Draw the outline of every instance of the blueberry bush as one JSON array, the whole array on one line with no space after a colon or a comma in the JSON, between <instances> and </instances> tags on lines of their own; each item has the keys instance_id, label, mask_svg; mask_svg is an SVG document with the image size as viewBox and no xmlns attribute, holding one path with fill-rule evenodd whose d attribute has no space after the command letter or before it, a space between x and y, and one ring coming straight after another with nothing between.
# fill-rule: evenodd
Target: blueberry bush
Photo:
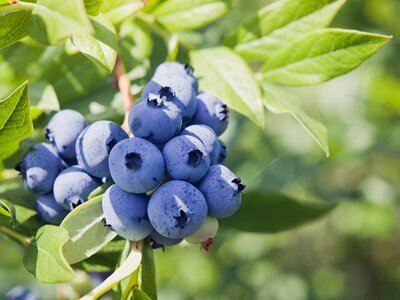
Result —
<instances>
[{"instance_id":1,"label":"blueberry bush","mask_svg":"<svg viewBox=\"0 0 400 300\"><path fill-rule=\"evenodd\" d=\"M254 11L248 19L238 20L234 26L210 36L203 30L222 19L233 8L230 0L156 0L150 1L104 0L38 1L0 0L0 54L8 64L0 64L0 171L0 232L24 250L24 267L42 283L71 283L73 298L97 299L109 292L114 299L157 299L153 250L160 251L175 245L198 244L204 252L211 248L221 226L254 233L275 233L293 229L324 216L337 207L335 203L308 201L283 194L278 190L252 189L223 163L230 152L219 137L228 129L230 119L242 116L261 128L265 126L265 112L292 115L328 157L329 149L326 127L309 115L292 88L316 85L354 70L391 40L391 36L328 27L346 0L278 0ZM83 273L90 273L96 279L92 289L83 293L73 281ZM10 299L36 299L34 293L17 286L7 294ZM237 157L243 161L252 157Z\"/></svg>"}]
</instances>

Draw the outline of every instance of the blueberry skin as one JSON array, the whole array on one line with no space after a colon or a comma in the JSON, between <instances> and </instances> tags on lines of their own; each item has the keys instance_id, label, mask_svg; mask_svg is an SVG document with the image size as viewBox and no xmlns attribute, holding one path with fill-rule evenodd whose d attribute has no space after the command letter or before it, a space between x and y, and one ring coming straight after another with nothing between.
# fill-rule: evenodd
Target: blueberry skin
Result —
<instances>
[{"instance_id":1,"label":"blueberry skin","mask_svg":"<svg viewBox=\"0 0 400 300\"><path fill-rule=\"evenodd\" d=\"M17 286L15 287L9 291L7 293L5 296L5 300L39 300L39 298L32 290L19 286Z\"/></svg>"},{"instance_id":2,"label":"blueberry skin","mask_svg":"<svg viewBox=\"0 0 400 300\"><path fill-rule=\"evenodd\" d=\"M138 102L132 108L129 114L128 123L133 134L137 137L143 138L155 144L163 144L179 133L182 125L182 117L177 107L172 103L159 99L158 97Z\"/></svg>"},{"instance_id":3,"label":"blueberry skin","mask_svg":"<svg viewBox=\"0 0 400 300\"><path fill-rule=\"evenodd\" d=\"M162 235L155 230L153 228L153 230L150 235L150 237L153 243L152 242L152 246L154 249L166 246L170 246L179 244L183 239L182 238L178 239L174 239L168 238Z\"/></svg>"},{"instance_id":4,"label":"blueberry skin","mask_svg":"<svg viewBox=\"0 0 400 300\"><path fill-rule=\"evenodd\" d=\"M219 140L220 148L220 150L218 158L218 164L222 164L225 160L227 156L227 149L226 145L223 141Z\"/></svg>"},{"instance_id":5,"label":"blueberry skin","mask_svg":"<svg viewBox=\"0 0 400 300\"><path fill-rule=\"evenodd\" d=\"M207 215L207 206L205 198L200 191L188 182L177 180L172 180L160 186L151 196L148 208L148 214L150 221L154 228L162 235L169 238L180 239L190 235L197 231L203 223Z\"/></svg>"},{"instance_id":6,"label":"blueberry skin","mask_svg":"<svg viewBox=\"0 0 400 300\"><path fill-rule=\"evenodd\" d=\"M153 76L156 82L158 78L175 74L178 74L184 77L188 80L189 80L192 85L193 88L197 93L198 89L198 81L194 76L193 74L194 70L191 66L187 64L183 64L176 62L164 62L157 67Z\"/></svg>"},{"instance_id":7,"label":"blueberry skin","mask_svg":"<svg viewBox=\"0 0 400 300\"><path fill-rule=\"evenodd\" d=\"M180 135L187 135L192 136L198 139L202 142L210 156L210 161L211 165L218 163L218 159L220 151L220 145L217 137L214 131L209 127L205 125L190 125L183 130Z\"/></svg>"},{"instance_id":8,"label":"blueberry skin","mask_svg":"<svg viewBox=\"0 0 400 300\"><path fill-rule=\"evenodd\" d=\"M164 160L161 152L155 145L141 138L134 137L122 141L116 144L110 153L109 162L109 166L112 178L119 187L129 193L137 193L139 194L148 192L155 188L160 183L164 176L165 168Z\"/></svg>"},{"instance_id":9,"label":"blueberry skin","mask_svg":"<svg viewBox=\"0 0 400 300\"><path fill-rule=\"evenodd\" d=\"M133 241L140 241L149 235L153 229L147 215L147 210L149 198L146 194L133 194L126 192L114 184L108 188L103 197L102 206L106 224L108 226L119 235L126 239Z\"/></svg>"},{"instance_id":10,"label":"blueberry skin","mask_svg":"<svg viewBox=\"0 0 400 300\"><path fill-rule=\"evenodd\" d=\"M62 221L69 212L59 205L55 199L53 193L44 195L38 195L36 199L36 210L38 211L39 217L43 222L56 225L60 225Z\"/></svg>"},{"instance_id":11,"label":"blueberry skin","mask_svg":"<svg viewBox=\"0 0 400 300\"><path fill-rule=\"evenodd\" d=\"M148 99L152 95L160 95L160 97L165 99L170 102L174 103L180 110L184 124L190 121L193 116L195 112L197 103L196 98L196 94L190 82L184 77L179 75L169 74L163 74L162 76L158 76L147 83L141 95L141 99L144 100Z\"/></svg>"},{"instance_id":12,"label":"blueberry skin","mask_svg":"<svg viewBox=\"0 0 400 300\"><path fill-rule=\"evenodd\" d=\"M196 111L191 121L191 124L203 124L208 126L213 129L217 136L220 136L225 131L228 126L229 118L229 112L227 107L219 98L214 95L210 93L201 93L196 97L197 101L197 106Z\"/></svg>"},{"instance_id":13,"label":"blueberry skin","mask_svg":"<svg viewBox=\"0 0 400 300\"><path fill-rule=\"evenodd\" d=\"M62 171L56 179L54 183L54 188L53 190L54 196L58 204L68 210L72 210L72 209L86 201L90 193L99 186L101 185L101 181L98 179L91 176L85 172L81 166L76 165L66 169Z\"/></svg>"},{"instance_id":14,"label":"blueberry skin","mask_svg":"<svg viewBox=\"0 0 400 300\"><path fill-rule=\"evenodd\" d=\"M80 133L84 130L87 125L83 115L74 110L66 109L58 112L53 116L46 127L46 137L56 148L62 158L67 159L76 159L75 148L76 141Z\"/></svg>"},{"instance_id":15,"label":"blueberry skin","mask_svg":"<svg viewBox=\"0 0 400 300\"><path fill-rule=\"evenodd\" d=\"M172 179L184 180L193 183L197 182L202 179L209 169L210 163L210 159L209 155L201 141L194 137L186 135L179 136L172 139L163 147L163 154L167 170Z\"/></svg>"},{"instance_id":16,"label":"blueberry skin","mask_svg":"<svg viewBox=\"0 0 400 300\"><path fill-rule=\"evenodd\" d=\"M236 176L226 167L222 165L214 165L209 168L207 175L196 185L204 196L207 202L209 215L218 218L228 217L234 214L241 204L241 193L245 187L241 182L240 178Z\"/></svg>"},{"instance_id":17,"label":"blueberry skin","mask_svg":"<svg viewBox=\"0 0 400 300\"><path fill-rule=\"evenodd\" d=\"M113 147L120 141L128 138L128 135L120 126L113 122L109 121L97 121L85 129L79 136L76 142L76 154L79 165L88 173L93 176L101 178L110 178L111 176L109 169L108 162L109 154Z\"/></svg>"},{"instance_id":18,"label":"blueberry skin","mask_svg":"<svg viewBox=\"0 0 400 300\"><path fill-rule=\"evenodd\" d=\"M16 170L20 172L24 180L24 184L27 189L38 194L45 194L51 192L53 188L54 181L63 168L62 161L55 149L50 143L39 143L33 147L33 149L28 152L20 163L16 166Z\"/></svg>"}]
</instances>

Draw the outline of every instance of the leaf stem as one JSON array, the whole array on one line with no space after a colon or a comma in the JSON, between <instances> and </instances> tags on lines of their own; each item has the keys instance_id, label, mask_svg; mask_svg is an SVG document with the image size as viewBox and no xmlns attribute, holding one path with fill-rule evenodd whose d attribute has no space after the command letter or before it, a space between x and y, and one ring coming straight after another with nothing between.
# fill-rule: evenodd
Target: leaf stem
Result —
<instances>
[{"instance_id":1,"label":"leaf stem","mask_svg":"<svg viewBox=\"0 0 400 300\"><path fill-rule=\"evenodd\" d=\"M0 5L0 15L9 13L23 10L32 11L36 6L36 4L35 3L25 2L17 0L9 0L7 4Z\"/></svg>"},{"instance_id":2,"label":"leaf stem","mask_svg":"<svg viewBox=\"0 0 400 300\"><path fill-rule=\"evenodd\" d=\"M0 226L0 231L9 237L19 242L22 246L27 247L31 241L31 239L30 238L15 231L9 228L4 226Z\"/></svg>"},{"instance_id":3,"label":"leaf stem","mask_svg":"<svg viewBox=\"0 0 400 300\"><path fill-rule=\"evenodd\" d=\"M134 102L133 98L131 94L131 84L124 67L120 57L118 55L114 71L115 75L117 79L117 84L120 91L124 100L124 115L125 113L124 121L122 125L122 128L129 134L131 134L130 131L128 124L128 117L130 109L134 106Z\"/></svg>"}]
</instances>

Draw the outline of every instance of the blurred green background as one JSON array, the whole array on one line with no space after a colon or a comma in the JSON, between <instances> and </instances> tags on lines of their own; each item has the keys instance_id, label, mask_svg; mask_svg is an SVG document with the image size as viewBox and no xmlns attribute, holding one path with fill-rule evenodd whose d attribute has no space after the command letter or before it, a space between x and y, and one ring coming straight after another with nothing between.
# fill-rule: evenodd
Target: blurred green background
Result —
<instances>
[{"instance_id":1,"label":"blurred green background","mask_svg":"<svg viewBox=\"0 0 400 300\"><path fill-rule=\"evenodd\" d=\"M156 251L157 280L161 300L208 299L256 299L293 300L316 299L400 299L400 241L399 206L400 164L400 42L397 38L400 33L400 0L349 0L334 21L334 26L394 35L394 39L380 52L356 71L314 88L295 89L302 97L305 110L329 128L331 155L329 159L291 116L268 114L265 131L261 130L237 114L233 114L229 130L222 138L227 144L229 153L227 165L242 177L250 189L265 187L303 198L342 203L327 217L293 231L270 235L249 234L221 228L214 248L207 253L194 246L175 247ZM61 83L55 73L63 71L61 58L57 68L38 73L36 69L40 66L45 69L46 59L56 61L56 50L50 48L44 55L41 49L33 50L24 44L19 44L0 51L0 88L4 95L13 84L9 84L9 71L13 70L14 81L25 77L44 78L56 86ZM55 299L55 286L39 284L22 266L22 250L7 240L0 236L0 296L17 284L33 287L45 299ZM94 95L58 95L62 106L77 108L87 113L90 120L109 118L120 121L122 109L121 101L113 89L105 88ZM215 45L222 35L270 1L236 1L232 11L217 22L201 31L202 36L181 37L208 45ZM38 57L39 64L28 68L24 62L13 56L16 52ZM78 72L97 72L89 60L76 66ZM75 88L79 94L79 82L75 82ZM112 100L111 109L106 108ZM130 73L141 72L140 68ZM6 171L2 176L11 176ZM104 85L104 81L93 84ZM97 80L92 77L84 80Z\"/></svg>"}]
</instances>

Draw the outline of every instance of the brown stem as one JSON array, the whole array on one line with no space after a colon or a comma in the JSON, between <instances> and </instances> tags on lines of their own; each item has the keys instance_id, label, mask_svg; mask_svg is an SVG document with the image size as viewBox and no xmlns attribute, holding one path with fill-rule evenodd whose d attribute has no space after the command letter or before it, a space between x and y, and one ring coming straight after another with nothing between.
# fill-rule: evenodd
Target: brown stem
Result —
<instances>
[{"instance_id":1,"label":"brown stem","mask_svg":"<svg viewBox=\"0 0 400 300\"><path fill-rule=\"evenodd\" d=\"M124 121L122 125L122 128L130 135L132 135L129 128L128 123L128 115L130 110L134 104L134 101L130 91L131 87L130 81L126 73L126 71L119 56L117 56L117 59L114 71L115 75L117 79L117 84L120 91L124 100L124 110L125 116Z\"/></svg>"}]
</instances>

